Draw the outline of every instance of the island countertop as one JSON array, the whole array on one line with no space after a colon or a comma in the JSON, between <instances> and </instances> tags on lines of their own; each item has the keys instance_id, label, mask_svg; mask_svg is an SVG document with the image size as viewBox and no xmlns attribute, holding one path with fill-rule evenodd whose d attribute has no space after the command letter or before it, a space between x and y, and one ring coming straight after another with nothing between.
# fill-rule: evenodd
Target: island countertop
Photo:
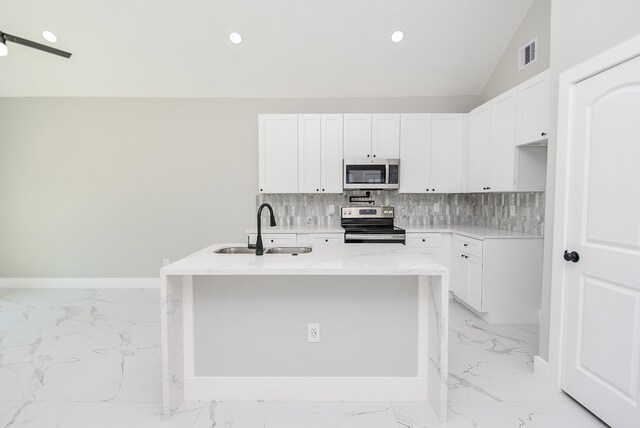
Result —
<instances>
[{"instance_id":1,"label":"island countertop","mask_svg":"<svg viewBox=\"0 0 640 428\"><path fill-rule=\"evenodd\" d=\"M162 268L160 274L164 276L171 275L440 275L447 272L447 268L431 259L423 248L411 248L396 244L365 244L314 246L312 252L295 256L282 254L268 254L261 256L250 254L214 254L216 250L223 247L246 246L246 244L214 244L195 253Z\"/></svg>"}]
</instances>

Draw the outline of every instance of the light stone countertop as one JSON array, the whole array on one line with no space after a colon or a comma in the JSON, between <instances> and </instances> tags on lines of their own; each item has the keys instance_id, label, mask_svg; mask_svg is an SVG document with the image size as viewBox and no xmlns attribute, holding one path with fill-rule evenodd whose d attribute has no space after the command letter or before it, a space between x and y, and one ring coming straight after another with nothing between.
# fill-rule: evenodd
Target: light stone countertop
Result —
<instances>
[{"instance_id":1,"label":"light stone countertop","mask_svg":"<svg viewBox=\"0 0 640 428\"><path fill-rule=\"evenodd\" d=\"M395 225L402 228L408 233L455 233L469 237L482 240L487 239L542 239L543 236L524 233L488 227L469 225L408 225L400 223ZM262 230L262 234L344 234L344 229L340 226L279 226L273 227L265 226ZM244 230L248 234L256 234L256 227Z\"/></svg>"},{"instance_id":2,"label":"light stone countertop","mask_svg":"<svg viewBox=\"0 0 640 428\"><path fill-rule=\"evenodd\" d=\"M281 254L266 254L262 257L251 254L215 254L214 251L222 247L239 246L246 246L246 244L215 244L162 268L160 275L328 275L441 275L447 272L447 268L432 260L425 250L420 248L411 248L398 244L377 244L321 245L313 247L313 252L296 256Z\"/></svg>"}]
</instances>

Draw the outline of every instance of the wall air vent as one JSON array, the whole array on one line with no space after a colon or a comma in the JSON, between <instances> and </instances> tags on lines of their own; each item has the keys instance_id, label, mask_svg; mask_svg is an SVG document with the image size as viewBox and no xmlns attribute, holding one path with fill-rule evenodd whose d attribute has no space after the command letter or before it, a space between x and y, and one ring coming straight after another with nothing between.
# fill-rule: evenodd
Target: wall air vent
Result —
<instances>
[{"instance_id":1,"label":"wall air vent","mask_svg":"<svg viewBox=\"0 0 640 428\"><path fill-rule=\"evenodd\" d=\"M533 62L537 59L537 39L535 39L523 47L519 51L519 70L521 70Z\"/></svg>"}]
</instances>

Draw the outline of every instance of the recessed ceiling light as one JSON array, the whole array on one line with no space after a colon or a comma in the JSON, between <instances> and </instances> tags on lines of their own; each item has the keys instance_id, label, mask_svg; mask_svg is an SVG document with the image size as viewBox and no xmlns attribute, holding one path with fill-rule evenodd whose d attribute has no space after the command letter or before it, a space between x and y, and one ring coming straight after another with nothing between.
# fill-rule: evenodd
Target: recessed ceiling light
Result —
<instances>
[{"instance_id":1,"label":"recessed ceiling light","mask_svg":"<svg viewBox=\"0 0 640 428\"><path fill-rule=\"evenodd\" d=\"M229 34L229 40L234 44L240 44L242 41L242 37L239 33L235 32L233 32Z\"/></svg>"},{"instance_id":2,"label":"recessed ceiling light","mask_svg":"<svg viewBox=\"0 0 640 428\"><path fill-rule=\"evenodd\" d=\"M56 43L58 40L57 36L53 33L45 30L45 31L42 32L42 35L45 40L51 43Z\"/></svg>"},{"instance_id":3,"label":"recessed ceiling light","mask_svg":"<svg viewBox=\"0 0 640 428\"><path fill-rule=\"evenodd\" d=\"M404 33L402 31L398 30L398 31L393 32L391 36L391 40L395 43L398 43L402 41L404 37Z\"/></svg>"}]
</instances>

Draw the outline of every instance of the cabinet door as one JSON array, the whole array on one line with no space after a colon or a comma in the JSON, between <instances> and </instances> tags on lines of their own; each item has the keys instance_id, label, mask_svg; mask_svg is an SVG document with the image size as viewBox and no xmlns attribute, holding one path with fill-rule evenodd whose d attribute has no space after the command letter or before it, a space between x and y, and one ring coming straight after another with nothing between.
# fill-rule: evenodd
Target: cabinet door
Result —
<instances>
[{"instance_id":1,"label":"cabinet door","mask_svg":"<svg viewBox=\"0 0 640 428\"><path fill-rule=\"evenodd\" d=\"M511 90L494 99L491 103L492 114L491 143L491 171L490 190L497 191L512 191L514 187L515 152L516 138L517 100L517 90Z\"/></svg>"},{"instance_id":2,"label":"cabinet door","mask_svg":"<svg viewBox=\"0 0 640 428\"><path fill-rule=\"evenodd\" d=\"M298 164L299 168L298 181L298 191L302 193L313 193L320 192L321 188L321 119L320 115L298 115Z\"/></svg>"},{"instance_id":3,"label":"cabinet door","mask_svg":"<svg viewBox=\"0 0 640 428\"><path fill-rule=\"evenodd\" d=\"M518 144L525 144L545 139L547 138L549 114L549 91L548 72L544 72L520 86L518 95L519 109L518 125L519 131Z\"/></svg>"},{"instance_id":4,"label":"cabinet door","mask_svg":"<svg viewBox=\"0 0 640 428\"><path fill-rule=\"evenodd\" d=\"M408 193L423 193L430 190L430 174L428 162L431 150L432 118L430 114L402 114L401 119L400 167L400 187L399 192Z\"/></svg>"},{"instance_id":5,"label":"cabinet door","mask_svg":"<svg viewBox=\"0 0 640 428\"><path fill-rule=\"evenodd\" d=\"M475 309L482 312L483 272L482 259L478 257L470 255L466 255L465 262L467 266L468 276L468 288L466 302Z\"/></svg>"},{"instance_id":6,"label":"cabinet door","mask_svg":"<svg viewBox=\"0 0 640 428\"><path fill-rule=\"evenodd\" d=\"M488 103L477 108L469 113L468 122L468 145L467 149L468 155L468 171L467 190L471 192L479 192L487 190L491 179L490 172L490 168L491 156L490 152L491 146L491 109Z\"/></svg>"},{"instance_id":7,"label":"cabinet door","mask_svg":"<svg viewBox=\"0 0 640 428\"><path fill-rule=\"evenodd\" d=\"M465 115L461 114L434 114L432 117L432 131L430 161L431 178L430 183L431 191L442 193L451 193L463 191L462 171L463 159L463 149L465 134Z\"/></svg>"},{"instance_id":8,"label":"cabinet door","mask_svg":"<svg viewBox=\"0 0 640 428\"><path fill-rule=\"evenodd\" d=\"M342 173L343 159L343 115L336 114L334 115L322 115L321 118L321 185L321 191L327 193L343 193Z\"/></svg>"},{"instance_id":9,"label":"cabinet door","mask_svg":"<svg viewBox=\"0 0 640 428\"><path fill-rule=\"evenodd\" d=\"M459 251L454 251L452 279L452 291L454 292L455 296L464 301L467 302L468 298L469 270L469 264L467 263L463 253Z\"/></svg>"},{"instance_id":10,"label":"cabinet door","mask_svg":"<svg viewBox=\"0 0 640 428\"><path fill-rule=\"evenodd\" d=\"M400 155L400 114L374 114L372 117L372 157L384 159L398 159Z\"/></svg>"},{"instance_id":11,"label":"cabinet door","mask_svg":"<svg viewBox=\"0 0 640 428\"><path fill-rule=\"evenodd\" d=\"M349 159L354 159L371 157L371 140L372 136L371 119L371 114L344 114L344 158Z\"/></svg>"},{"instance_id":12,"label":"cabinet door","mask_svg":"<svg viewBox=\"0 0 640 428\"><path fill-rule=\"evenodd\" d=\"M259 191L265 193L298 193L298 115L292 115L259 115Z\"/></svg>"}]
</instances>

